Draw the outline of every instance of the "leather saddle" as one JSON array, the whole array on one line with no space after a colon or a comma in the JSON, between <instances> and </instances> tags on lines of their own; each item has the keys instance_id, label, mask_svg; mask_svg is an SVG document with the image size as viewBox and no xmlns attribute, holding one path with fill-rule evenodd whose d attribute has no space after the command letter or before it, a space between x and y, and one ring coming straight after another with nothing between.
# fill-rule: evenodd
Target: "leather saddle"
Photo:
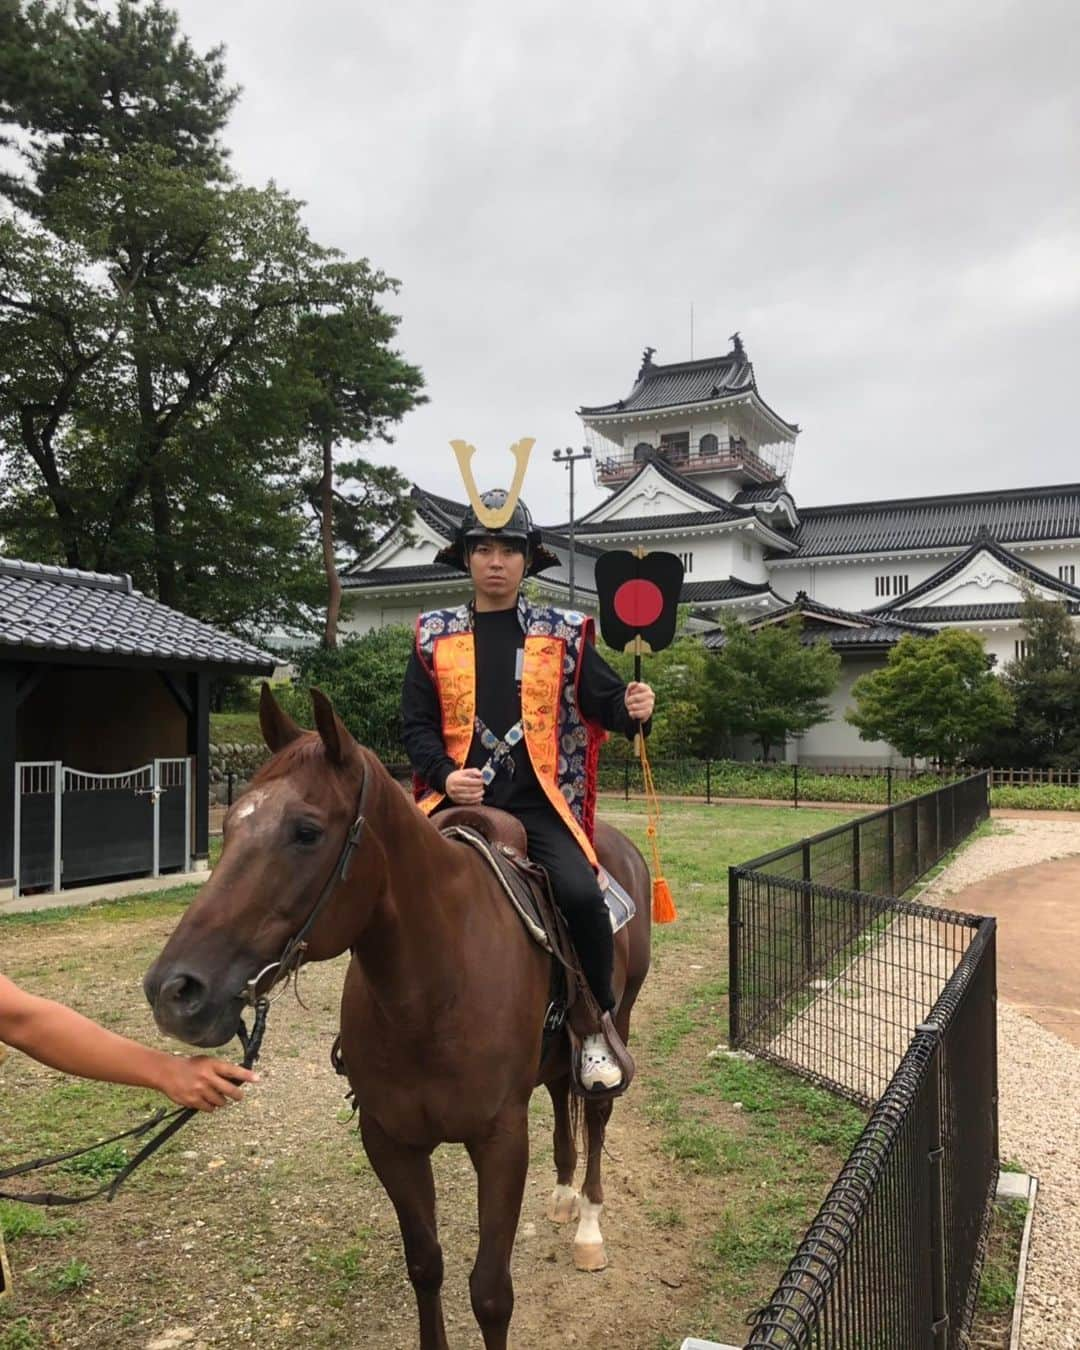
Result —
<instances>
[{"instance_id":1,"label":"leather saddle","mask_svg":"<svg viewBox=\"0 0 1080 1350\"><path fill-rule=\"evenodd\" d=\"M607 1012L601 1012L588 985L562 915L554 900L546 871L527 857L527 835L522 823L505 811L486 807L455 806L439 811L432 819L443 834L477 851L488 863L531 938L553 957L549 1003L544 1024L544 1058L554 1035L565 1026L572 1046L572 1083L576 1091L587 1098L614 1097L626 1090L634 1074L634 1064ZM594 1029L601 1030L623 1071L623 1081L614 1090L584 1089L579 1082L581 1037ZM632 898L603 872L599 878L614 932L634 918L635 908ZM568 1016L573 1008L578 1015Z\"/></svg>"}]
</instances>

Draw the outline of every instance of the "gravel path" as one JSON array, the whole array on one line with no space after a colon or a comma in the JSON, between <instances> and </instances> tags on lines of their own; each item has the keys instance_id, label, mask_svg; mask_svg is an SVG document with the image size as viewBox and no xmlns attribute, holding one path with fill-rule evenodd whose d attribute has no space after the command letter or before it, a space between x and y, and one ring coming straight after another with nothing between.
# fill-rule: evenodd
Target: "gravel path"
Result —
<instances>
[{"instance_id":1,"label":"gravel path","mask_svg":"<svg viewBox=\"0 0 1080 1350\"><path fill-rule=\"evenodd\" d=\"M1080 1350L1080 1050L1001 1000L998 1010L1000 1100L1000 1147L1002 1158L1016 1162L1039 1176L1040 1186L1033 1228L1022 1324L1022 1350ZM975 841L919 897L927 903L945 902L958 909L979 912L978 883L1002 872L1080 853L1080 821L1011 820L997 824L995 833Z\"/></svg>"}]
</instances>

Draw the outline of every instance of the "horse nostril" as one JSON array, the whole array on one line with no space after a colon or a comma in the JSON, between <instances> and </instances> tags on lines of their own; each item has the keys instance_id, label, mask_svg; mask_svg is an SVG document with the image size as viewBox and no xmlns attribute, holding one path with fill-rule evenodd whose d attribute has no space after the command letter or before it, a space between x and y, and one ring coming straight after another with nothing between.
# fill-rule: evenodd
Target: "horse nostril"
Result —
<instances>
[{"instance_id":1,"label":"horse nostril","mask_svg":"<svg viewBox=\"0 0 1080 1350\"><path fill-rule=\"evenodd\" d=\"M161 987L159 995L162 1003L181 1015L189 1017L198 1012L204 1005L207 995L206 985L197 977L191 974L179 973L169 978Z\"/></svg>"}]
</instances>

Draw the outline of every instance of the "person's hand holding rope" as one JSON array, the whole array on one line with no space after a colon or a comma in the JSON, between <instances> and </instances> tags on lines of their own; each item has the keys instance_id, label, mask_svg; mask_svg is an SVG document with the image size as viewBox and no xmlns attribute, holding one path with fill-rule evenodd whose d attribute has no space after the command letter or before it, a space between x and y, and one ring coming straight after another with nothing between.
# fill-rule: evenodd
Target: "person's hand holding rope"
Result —
<instances>
[{"instance_id":1,"label":"person's hand holding rope","mask_svg":"<svg viewBox=\"0 0 1080 1350\"><path fill-rule=\"evenodd\" d=\"M161 1092L182 1107L210 1112L242 1096L239 1084L257 1081L254 1072L239 1065L203 1056L177 1056L141 1044L110 1031L64 1005L26 993L6 977L0 975L0 1040L52 1068L81 1077L151 1088Z\"/></svg>"}]
</instances>

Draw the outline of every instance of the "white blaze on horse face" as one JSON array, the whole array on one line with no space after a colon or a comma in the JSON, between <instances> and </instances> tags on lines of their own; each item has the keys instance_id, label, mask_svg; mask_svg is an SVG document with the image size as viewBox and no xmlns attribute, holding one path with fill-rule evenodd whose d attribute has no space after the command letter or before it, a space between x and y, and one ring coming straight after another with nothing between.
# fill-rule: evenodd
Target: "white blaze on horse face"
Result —
<instances>
[{"instance_id":1,"label":"white blaze on horse face","mask_svg":"<svg viewBox=\"0 0 1080 1350\"><path fill-rule=\"evenodd\" d=\"M270 787L252 789L233 807L230 817L230 825L234 827L243 825L243 834L248 838L270 835L279 825L283 807L281 791L275 792L274 788L281 785L274 784Z\"/></svg>"},{"instance_id":2,"label":"white blaze on horse face","mask_svg":"<svg viewBox=\"0 0 1080 1350\"><path fill-rule=\"evenodd\" d=\"M253 789L237 805L233 812L233 821L240 821L252 815L266 798L267 794L266 789Z\"/></svg>"}]
</instances>

